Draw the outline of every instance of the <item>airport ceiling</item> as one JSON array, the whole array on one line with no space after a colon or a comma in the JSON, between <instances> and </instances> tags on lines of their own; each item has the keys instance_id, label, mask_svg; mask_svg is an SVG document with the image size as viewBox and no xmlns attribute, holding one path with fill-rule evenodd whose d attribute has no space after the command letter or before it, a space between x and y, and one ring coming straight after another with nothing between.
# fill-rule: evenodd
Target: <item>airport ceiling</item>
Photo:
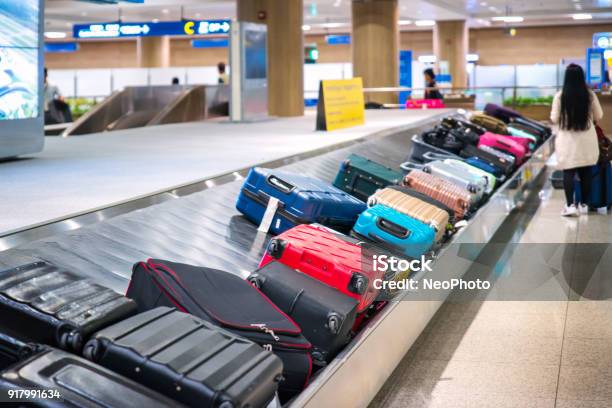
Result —
<instances>
[{"instance_id":1,"label":"airport ceiling","mask_svg":"<svg viewBox=\"0 0 612 408\"><path fill-rule=\"evenodd\" d=\"M428 20L446 20L467 19L471 27L554 25L604 23L612 23L612 0L399 0L401 30L429 29ZM208 19L231 18L235 16L236 0L145 0L144 4L121 3L117 5L101 5L85 1L67 0L45 0L45 31L63 31L70 35L72 24L123 20L136 22L153 21L176 21L182 18L191 19ZM350 0L304 0L304 29L313 32L347 32L350 28ZM509 21L502 21L508 15L516 18ZM523 17L525 21L517 22L517 17Z\"/></svg>"}]
</instances>

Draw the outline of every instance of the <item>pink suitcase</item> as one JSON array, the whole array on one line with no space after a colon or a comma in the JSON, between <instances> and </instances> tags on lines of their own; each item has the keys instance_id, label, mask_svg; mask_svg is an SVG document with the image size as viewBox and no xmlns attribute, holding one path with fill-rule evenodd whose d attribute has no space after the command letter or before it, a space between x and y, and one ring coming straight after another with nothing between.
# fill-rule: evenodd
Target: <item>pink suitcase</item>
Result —
<instances>
[{"instance_id":1,"label":"pink suitcase","mask_svg":"<svg viewBox=\"0 0 612 408\"><path fill-rule=\"evenodd\" d=\"M481 136L477 147L487 146L506 152L514 156L518 165L522 164L525 160L529 151L529 139L523 139L514 137L495 134L490 132L487 132Z\"/></svg>"},{"instance_id":2,"label":"pink suitcase","mask_svg":"<svg viewBox=\"0 0 612 408\"><path fill-rule=\"evenodd\" d=\"M445 107L443 100L439 99L408 99L406 102L406 109L421 109L425 108L430 109L440 109Z\"/></svg>"}]
</instances>

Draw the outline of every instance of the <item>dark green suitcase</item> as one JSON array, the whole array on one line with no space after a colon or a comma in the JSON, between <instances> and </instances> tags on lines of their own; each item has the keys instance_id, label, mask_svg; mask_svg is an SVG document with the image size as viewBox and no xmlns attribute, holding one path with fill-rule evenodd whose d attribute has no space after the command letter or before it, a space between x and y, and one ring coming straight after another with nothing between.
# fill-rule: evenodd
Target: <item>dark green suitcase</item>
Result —
<instances>
[{"instance_id":1,"label":"dark green suitcase","mask_svg":"<svg viewBox=\"0 0 612 408\"><path fill-rule=\"evenodd\" d=\"M395 185L400 183L403 177L402 173L389 168L361 156L351 154L342 164L333 184L338 188L365 202L372 195L379 189L385 188L390 185Z\"/></svg>"}]
</instances>

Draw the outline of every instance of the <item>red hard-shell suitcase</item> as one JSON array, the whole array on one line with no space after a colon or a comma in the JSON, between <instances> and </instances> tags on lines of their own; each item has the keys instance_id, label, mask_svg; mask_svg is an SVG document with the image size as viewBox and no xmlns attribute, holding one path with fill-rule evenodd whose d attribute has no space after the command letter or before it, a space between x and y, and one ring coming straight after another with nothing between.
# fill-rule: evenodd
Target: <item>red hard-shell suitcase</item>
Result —
<instances>
[{"instance_id":1,"label":"red hard-shell suitcase","mask_svg":"<svg viewBox=\"0 0 612 408\"><path fill-rule=\"evenodd\" d=\"M374 288L374 280L383 278L383 272L372 270L372 260L363 255L362 248L352 239L331 231L324 227L316 225L299 225L278 236L270 241L267 251L259 265L260 268L275 260L312 277L359 301L357 312L363 312L377 298L379 290Z\"/></svg>"}]
</instances>

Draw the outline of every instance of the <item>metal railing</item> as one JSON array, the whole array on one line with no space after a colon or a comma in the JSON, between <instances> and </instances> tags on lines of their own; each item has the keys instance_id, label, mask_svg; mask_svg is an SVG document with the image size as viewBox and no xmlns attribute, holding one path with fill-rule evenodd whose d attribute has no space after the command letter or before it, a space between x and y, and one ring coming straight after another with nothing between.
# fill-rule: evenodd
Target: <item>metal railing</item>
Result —
<instances>
[{"instance_id":1,"label":"metal railing","mask_svg":"<svg viewBox=\"0 0 612 408\"><path fill-rule=\"evenodd\" d=\"M485 104L491 102L515 108L530 105L541 105L550 106L552 102L552 98L556 92L560 91L560 86L543 86L539 87L527 86L501 86L497 87L489 86L461 87L452 87L440 86L436 88L423 88L403 87L380 87L364 88L364 94L369 95L373 95L383 93L407 93L410 95L422 96L426 90L438 89L444 96L459 95L475 98L475 109L483 108Z\"/></svg>"}]
</instances>

